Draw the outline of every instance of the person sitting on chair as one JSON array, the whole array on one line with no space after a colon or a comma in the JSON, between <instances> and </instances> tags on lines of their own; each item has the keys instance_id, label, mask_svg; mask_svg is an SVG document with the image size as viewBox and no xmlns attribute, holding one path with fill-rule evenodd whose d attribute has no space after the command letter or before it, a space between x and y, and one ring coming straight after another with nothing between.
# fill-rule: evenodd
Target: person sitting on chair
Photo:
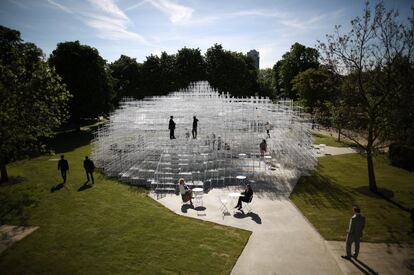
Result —
<instances>
[{"instance_id":1,"label":"person sitting on chair","mask_svg":"<svg viewBox=\"0 0 414 275\"><path fill-rule=\"evenodd\" d=\"M234 207L240 210L242 209L242 201L245 202L250 202L253 195L253 191L249 183L248 185L247 183L245 191L241 193L241 196L239 197L237 205Z\"/></svg>"},{"instance_id":2,"label":"person sitting on chair","mask_svg":"<svg viewBox=\"0 0 414 275\"><path fill-rule=\"evenodd\" d=\"M192 206L193 206L192 199L192 191L186 184L185 186L185 182L183 178L180 178L179 181L179 190L182 197L183 202L185 203L189 201L191 205Z\"/></svg>"}]
</instances>

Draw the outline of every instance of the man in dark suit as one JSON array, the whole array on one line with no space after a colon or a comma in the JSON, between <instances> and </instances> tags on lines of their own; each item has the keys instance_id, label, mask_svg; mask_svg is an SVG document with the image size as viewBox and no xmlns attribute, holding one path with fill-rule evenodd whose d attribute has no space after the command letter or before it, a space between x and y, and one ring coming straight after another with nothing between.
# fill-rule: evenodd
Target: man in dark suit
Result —
<instances>
[{"instance_id":1,"label":"man in dark suit","mask_svg":"<svg viewBox=\"0 0 414 275\"><path fill-rule=\"evenodd\" d=\"M63 179L63 183L66 183L67 171L69 171L69 165L67 160L65 158L64 160L64 155L61 155L61 158L58 163L58 170L62 171L61 172L61 175Z\"/></svg>"},{"instance_id":2,"label":"man in dark suit","mask_svg":"<svg viewBox=\"0 0 414 275\"><path fill-rule=\"evenodd\" d=\"M173 116L170 116L169 124L169 128L168 128L170 131L170 139L175 139L174 130L175 132L175 125L176 125L174 121L173 120Z\"/></svg>"},{"instance_id":3,"label":"man in dark suit","mask_svg":"<svg viewBox=\"0 0 414 275\"><path fill-rule=\"evenodd\" d=\"M346 256L341 256L342 258L347 259L351 259L351 249L352 243L354 243L355 249L354 258L356 259L358 257L360 246L360 239L362 238L364 226L365 226L365 217L361 215L360 211L361 212L359 207L354 207L353 209L355 214L351 217L348 230L347 232L346 247Z\"/></svg>"},{"instance_id":4,"label":"man in dark suit","mask_svg":"<svg viewBox=\"0 0 414 275\"><path fill-rule=\"evenodd\" d=\"M198 121L199 121L196 117L195 115L193 118L193 122L192 133L193 139L196 139L197 137L197 133Z\"/></svg>"},{"instance_id":5,"label":"man in dark suit","mask_svg":"<svg viewBox=\"0 0 414 275\"><path fill-rule=\"evenodd\" d=\"M95 167L95 166L92 160L89 159L88 156L86 156L84 161L83 164L87 177L87 181L88 183L91 177L92 183L93 185L94 183L94 179L93 174Z\"/></svg>"}]
</instances>

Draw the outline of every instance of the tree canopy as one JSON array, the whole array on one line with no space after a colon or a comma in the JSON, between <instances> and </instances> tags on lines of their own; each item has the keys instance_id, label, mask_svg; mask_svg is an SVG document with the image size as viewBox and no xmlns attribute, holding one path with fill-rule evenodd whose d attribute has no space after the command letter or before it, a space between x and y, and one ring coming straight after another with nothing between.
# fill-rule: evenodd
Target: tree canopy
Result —
<instances>
[{"instance_id":1,"label":"tree canopy","mask_svg":"<svg viewBox=\"0 0 414 275\"><path fill-rule=\"evenodd\" d=\"M312 48L304 46L299 43L294 43L291 47L290 51L285 53L282 57L282 59L277 62L273 68L275 80L276 92L279 97L287 97L295 100L299 97L292 88L293 84L292 82L296 75L310 68L318 68L319 64L318 57L319 59L319 53L317 49Z\"/></svg>"},{"instance_id":2,"label":"tree canopy","mask_svg":"<svg viewBox=\"0 0 414 275\"><path fill-rule=\"evenodd\" d=\"M69 94L61 80L54 70L43 59L42 51L35 44L23 42L18 31L12 30L0 25L0 132L0 153L1 181L8 181L6 163L21 155L32 151L39 137L49 136L53 134L53 129L61 124L66 118L66 104L69 99Z\"/></svg>"},{"instance_id":3,"label":"tree canopy","mask_svg":"<svg viewBox=\"0 0 414 275\"><path fill-rule=\"evenodd\" d=\"M79 126L81 119L95 118L100 115L107 114L112 108L112 102L114 95L110 75L106 67L106 61L101 57L96 49L86 45L81 45L78 40L73 42L67 42L59 43L50 56L49 60L49 64L56 69L57 73L61 76L69 91L73 96L70 105L71 120Z\"/></svg>"},{"instance_id":4,"label":"tree canopy","mask_svg":"<svg viewBox=\"0 0 414 275\"><path fill-rule=\"evenodd\" d=\"M383 3L378 3L372 11L367 1L362 17L357 17L351 21L351 30L346 34L341 34L341 28L337 26L334 33L327 36L327 42L319 44L323 63L333 69L339 74L345 75L342 87L341 108L345 131L344 134L359 145L365 151L367 158L369 185L371 191L377 192L377 188L373 163L373 153L388 143L392 137L392 113L398 105L398 96L405 92L412 94L412 85L409 79L413 75L407 70L402 70L401 66L406 62L406 67L413 67L414 37L414 17L410 18L408 24L399 24L398 11L385 9Z\"/></svg>"},{"instance_id":5,"label":"tree canopy","mask_svg":"<svg viewBox=\"0 0 414 275\"><path fill-rule=\"evenodd\" d=\"M233 52L224 50L222 46L218 44L216 44L206 51L206 65L207 79L213 86L221 91L228 92L235 96L242 96L253 95L253 93L256 89L257 72L251 59L242 53Z\"/></svg>"}]
</instances>

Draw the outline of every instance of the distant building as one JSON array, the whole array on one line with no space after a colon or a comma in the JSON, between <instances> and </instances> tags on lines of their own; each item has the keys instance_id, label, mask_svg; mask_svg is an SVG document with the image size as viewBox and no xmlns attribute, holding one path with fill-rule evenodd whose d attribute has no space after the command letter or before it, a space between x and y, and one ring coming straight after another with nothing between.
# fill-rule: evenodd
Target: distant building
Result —
<instances>
[{"instance_id":1,"label":"distant building","mask_svg":"<svg viewBox=\"0 0 414 275\"><path fill-rule=\"evenodd\" d=\"M247 54L247 56L251 57L254 61L254 66L257 68L255 69L259 69L259 61L260 57L259 56L259 52L254 49L252 50L250 50Z\"/></svg>"}]
</instances>

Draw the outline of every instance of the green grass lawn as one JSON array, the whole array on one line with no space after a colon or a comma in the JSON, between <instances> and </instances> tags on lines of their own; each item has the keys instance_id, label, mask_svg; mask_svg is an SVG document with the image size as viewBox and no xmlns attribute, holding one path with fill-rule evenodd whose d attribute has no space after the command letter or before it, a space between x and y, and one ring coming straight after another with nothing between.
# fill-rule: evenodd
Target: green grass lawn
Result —
<instances>
[{"instance_id":1,"label":"green grass lawn","mask_svg":"<svg viewBox=\"0 0 414 275\"><path fill-rule=\"evenodd\" d=\"M95 186L78 191L85 181L85 176L82 164L84 156L90 154L89 135L72 133L58 138L55 144L56 153L64 152L71 168L67 187L51 193L51 188L60 182L60 175L57 170L57 161L48 159L59 156L42 156L34 159L16 162L8 166L10 175L14 184L0 186L0 224L20 224L41 226L38 230L0 255L0 273L5 274L74 274L78 273L87 274L229 274L250 236L251 232L184 217L175 214L148 197L146 190L125 185L97 173L95 177ZM177 196L177 204L181 203Z\"/></svg>"},{"instance_id":2,"label":"green grass lawn","mask_svg":"<svg viewBox=\"0 0 414 275\"><path fill-rule=\"evenodd\" d=\"M414 234L407 234L411 229L410 214L391 203L370 193L367 189L368 180L365 156L357 154L349 154L345 155L320 157L318 170L312 176L301 178L291 195L291 199L322 235L326 240L344 240L349 220L352 215L352 207L356 205L360 206L366 218L366 226L363 241L380 242L414 243ZM375 159L375 167L378 187L384 192L392 193L391 199L397 203L407 208L414 208L414 173L391 166L385 156L380 156Z\"/></svg>"},{"instance_id":3,"label":"green grass lawn","mask_svg":"<svg viewBox=\"0 0 414 275\"><path fill-rule=\"evenodd\" d=\"M337 140L337 136L334 137L330 136L323 135L319 133L313 133L313 139L315 144L324 144L328 146L339 147L346 147L355 146L355 144L351 142L347 141L343 141L339 142Z\"/></svg>"}]
</instances>

